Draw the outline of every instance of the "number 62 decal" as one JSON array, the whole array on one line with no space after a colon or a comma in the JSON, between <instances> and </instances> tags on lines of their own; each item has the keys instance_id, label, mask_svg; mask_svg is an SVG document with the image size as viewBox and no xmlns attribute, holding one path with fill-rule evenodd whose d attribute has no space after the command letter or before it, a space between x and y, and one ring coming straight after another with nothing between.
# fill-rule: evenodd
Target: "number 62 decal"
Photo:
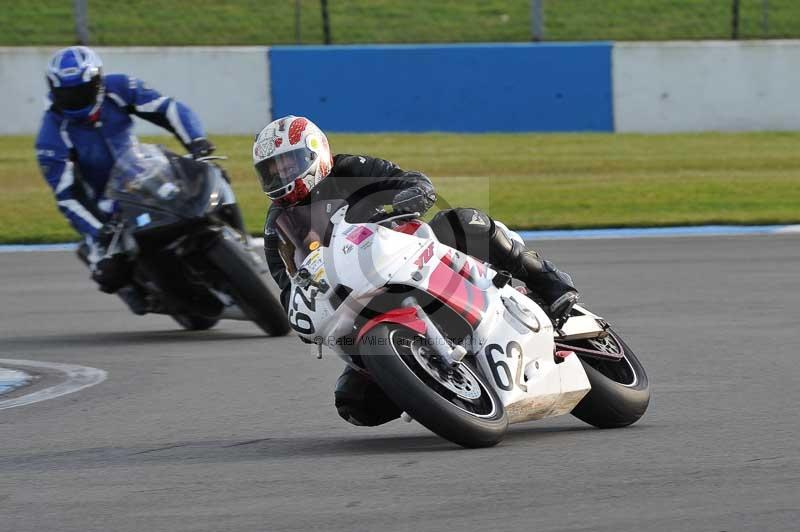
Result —
<instances>
[{"instance_id":1,"label":"number 62 decal","mask_svg":"<svg viewBox=\"0 0 800 532\"><path fill-rule=\"evenodd\" d=\"M301 288L297 286L291 296L291 302L288 314L290 324L298 333L309 335L315 333L315 328L310 316L302 311L304 310L312 312L316 311L316 303L315 298L318 293L316 289L312 289L308 297L306 297ZM304 308L301 310L301 302Z\"/></svg>"},{"instance_id":2,"label":"number 62 decal","mask_svg":"<svg viewBox=\"0 0 800 532\"><path fill-rule=\"evenodd\" d=\"M513 390L515 383L522 391L527 391L527 387L523 380L522 350L520 345L517 341L512 341L507 344L505 351L499 344L490 344L485 347L486 358L495 381L498 387L506 391ZM495 352L501 355L505 354L506 358L514 359L518 359L517 366L516 375L512 377L512 373L509 366L503 358L495 359Z\"/></svg>"}]
</instances>

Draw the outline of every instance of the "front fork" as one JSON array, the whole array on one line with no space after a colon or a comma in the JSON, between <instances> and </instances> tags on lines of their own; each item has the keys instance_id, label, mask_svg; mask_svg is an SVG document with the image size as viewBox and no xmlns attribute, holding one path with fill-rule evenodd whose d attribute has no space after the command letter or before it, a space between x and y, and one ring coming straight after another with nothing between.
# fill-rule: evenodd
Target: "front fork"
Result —
<instances>
[{"instance_id":1,"label":"front fork","mask_svg":"<svg viewBox=\"0 0 800 532\"><path fill-rule=\"evenodd\" d=\"M426 326L425 335L430 345L449 367L453 367L459 364L467 354L467 350L459 344L452 348L450 343L442 334L434 323L421 307L412 295L404 299L402 303L403 307L414 309L419 319L424 322Z\"/></svg>"}]
</instances>

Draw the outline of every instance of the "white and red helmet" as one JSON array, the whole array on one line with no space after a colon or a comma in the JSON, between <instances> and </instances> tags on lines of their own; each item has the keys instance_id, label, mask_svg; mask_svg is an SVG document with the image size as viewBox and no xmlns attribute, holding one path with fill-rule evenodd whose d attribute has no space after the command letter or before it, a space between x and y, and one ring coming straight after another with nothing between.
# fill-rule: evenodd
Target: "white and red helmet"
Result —
<instances>
[{"instance_id":1,"label":"white and red helmet","mask_svg":"<svg viewBox=\"0 0 800 532\"><path fill-rule=\"evenodd\" d=\"M253 147L253 161L259 181L264 192L274 201L288 205L292 205L304 200L312 189L330 173L333 163L333 159L326 136L316 125L306 118L290 115L271 122L257 135Z\"/></svg>"}]
</instances>

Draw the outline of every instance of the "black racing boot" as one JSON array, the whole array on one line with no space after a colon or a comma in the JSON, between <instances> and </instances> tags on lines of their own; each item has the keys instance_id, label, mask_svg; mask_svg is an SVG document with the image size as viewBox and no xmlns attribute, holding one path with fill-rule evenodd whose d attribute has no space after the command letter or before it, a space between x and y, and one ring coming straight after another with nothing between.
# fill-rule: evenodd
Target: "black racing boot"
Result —
<instances>
[{"instance_id":1,"label":"black racing boot","mask_svg":"<svg viewBox=\"0 0 800 532\"><path fill-rule=\"evenodd\" d=\"M335 394L335 405L340 417L354 425L361 426L377 426L399 418L402 412L368 376L347 365L336 383Z\"/></svg>"},{"instance_id":2,"label":"black racing boot","mask_svg":"<svg viewBox=\"0 0 800 532\"><path fill-rule=\"evenodd\" d=\"M570 311L579 299L579 294L573 283L572 279L568 274L557 269L553 263L542 259L536 251L528 249L521 243L508 237L506 233L492 223L492 232L489 245L490 261L493 265L506 270L514 277L524 282L528 288L542 299L547 306L548 315L555 320L562 320L569 316Z\"/></svg>"}]
</instances>

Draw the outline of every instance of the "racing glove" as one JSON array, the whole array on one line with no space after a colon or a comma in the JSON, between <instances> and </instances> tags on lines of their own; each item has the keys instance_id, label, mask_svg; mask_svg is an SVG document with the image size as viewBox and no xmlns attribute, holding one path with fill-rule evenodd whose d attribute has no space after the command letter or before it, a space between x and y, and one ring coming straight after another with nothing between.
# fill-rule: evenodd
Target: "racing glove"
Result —
<instances>
[{"instance_id":1,"label":"racing glove","mask_svg":"<svg viewBox=\"0 0 800 532\"><path fill-rule=\"evenodd\" d=\"M209 141L206 138L200 137L195 139L188 145L188 149L194 159L205 157L211 155L215 151L216 147Z\"/></svg>"},{"instance_id":2,"label":"racing glove","mask_svg":"<svg viewBox=\"0 0 800 532\"><path fill-rule=\"evenodd\" d=\"M418 212L421 215L425 214L433 205L436 199L435 191L427 191L422 188L417 186L413 186L398 193L394 198L392 204L393 212L398 214Z\"/></svg>"},{"instance_id":3,"label":"racing glove","mask_svg":"<svg viewBox=\"0 0 800 532\"><path fill-rule=\"evenodd\" d=\"M101 255L105 253L112 240L117 228L118 223L114 218L104 223L98 231L93 240L93 244L97 252Z\"/></svg>"}]
</instances>

